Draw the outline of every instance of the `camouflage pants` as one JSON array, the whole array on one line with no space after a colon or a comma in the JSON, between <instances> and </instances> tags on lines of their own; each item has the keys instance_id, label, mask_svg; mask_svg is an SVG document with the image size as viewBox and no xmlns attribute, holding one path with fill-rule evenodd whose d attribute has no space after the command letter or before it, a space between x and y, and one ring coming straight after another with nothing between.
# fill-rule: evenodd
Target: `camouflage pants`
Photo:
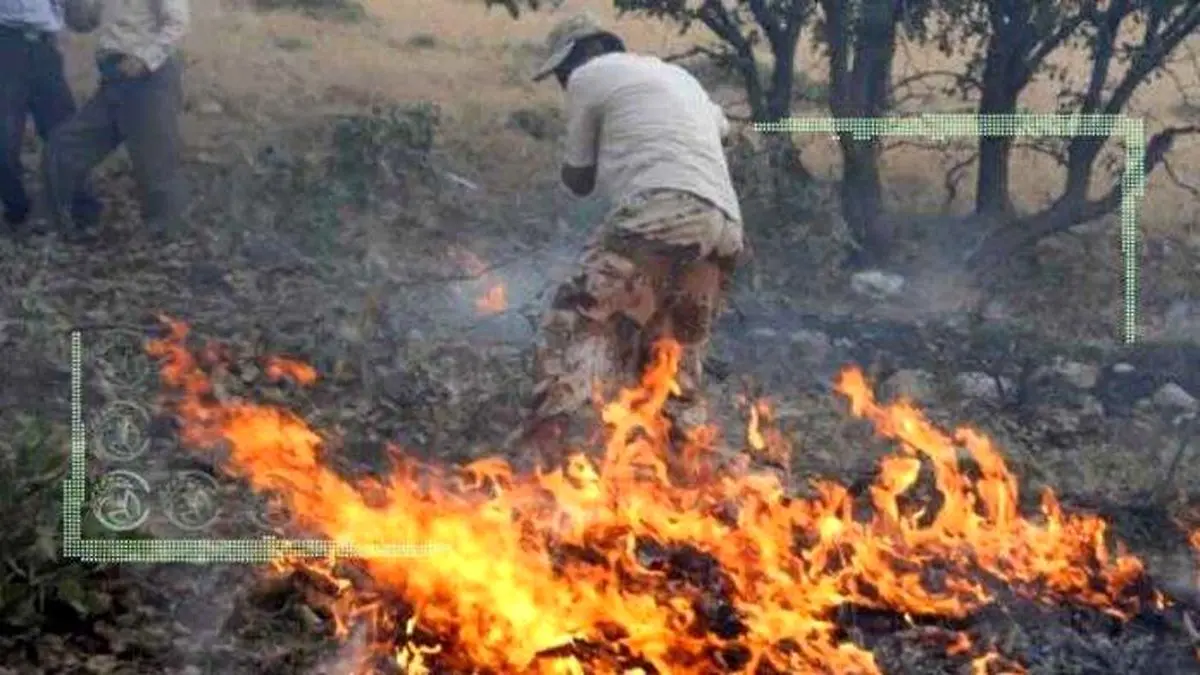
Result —
<instances>
[{"instance_id":1,"label":"camouflage pants","mask_svg":"<svg viewBox=\"0 0 1200 675\"><path fill-rule=\"evenodd\" d=\"M562 428L564 446L588 443L602 427L595 414L595 386L603 385L600 395L608 401L619 387L633 384L646 364L651 346L658 338L673 337L683 348L678 380L682 391L677 422L685 427L704 422L703 402L696 394L701 383L702 363L722 296L742 247L742 226L705 200L677 191L649 192L615 210L582 253L576 274L559 286L541 323L535 354L534 425L552 420Z\"/></svg>"}]
</instances>

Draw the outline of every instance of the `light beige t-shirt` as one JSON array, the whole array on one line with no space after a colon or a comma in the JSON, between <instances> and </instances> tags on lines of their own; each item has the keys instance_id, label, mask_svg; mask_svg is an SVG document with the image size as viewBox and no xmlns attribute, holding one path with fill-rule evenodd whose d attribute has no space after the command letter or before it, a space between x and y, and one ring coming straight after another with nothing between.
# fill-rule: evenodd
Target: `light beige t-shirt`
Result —
<instances>
[{"instance_id":1,"label":"light beige t-shirt","mask_svg":"<svg viewBox=\"0 0 1200 675\"><path fill-rule=\"evenodd\" d=\"M571 167L597 166L597 187L614 205L652 189L671 189L689 192L713 203L734 220L741 222L740 206L731 181L721 141L730 126L721 108L713 102L701 84L687 70L654 57L629 53L613 53L596 57L573 72L566 87L567 133L564 162Z\"/></svg>"}]
</instances>

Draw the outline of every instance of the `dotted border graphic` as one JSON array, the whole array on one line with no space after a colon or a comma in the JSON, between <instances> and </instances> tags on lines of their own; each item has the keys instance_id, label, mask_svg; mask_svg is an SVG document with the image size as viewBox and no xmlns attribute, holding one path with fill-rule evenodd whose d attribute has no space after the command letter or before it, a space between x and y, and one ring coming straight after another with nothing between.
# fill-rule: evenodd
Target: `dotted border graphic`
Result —
<instances>
[{"instance_id":1,"label":"dotted border graphic","mask_svg":"<svg viewBox=\"0 0 1200 675\"><path fill-rule=\"evenodd\" d=\"M323 540L290 540L266 537L258 539L194 540L117 538L111 539L83 539L82 523L86 500L87 441L83 413L83 338L81 330L70 333L70 398L71 432L69 469L63 491L63 557L98 563L264 563L281 557L385 559L400 559L431 556L445 550L444 546L433 544L356 544Z\"/></svg>"},{"instance_id":2,"label":"dotted border graphic","mask_svg":"<svg viewBox=\"0 0 1200 675\"><path fill-rule=\"evenodd\" d=\"M757 130L768 133L849 134L860 140L883 135L931 137L938 140L953 137L1005 136L1118 136L1124 144L1123 192L1120 209L1123 268L1124 342L1133 343L1138 339L1138 261L1139 229L1137 218L1146 183L1143 160L1146 143L1144 120L1120 116L1100 115L1025 115L989 116L967 115L929 115L901 118L790 118L779 122L754 124ZM63 557L101 563L263 563L283 556L317 558L409 558L435 555L445 547L437 545L392 544L360 545L324 540L289 540L272 538L219 540L116 539L83 539L82 521L86 498L86 430L83 419L83 335L77 330L70 333L71 399L71 430L69 474L64 482L63 519Z\"/></svg>"},{"instance_id":3,"label":"dotted border graphic","mask_svg":"<svg viewBox=\"0 0 1200 675\"><path fill-rule=\"evenodd\" d=\"M776 122L754 124L757 131L770 133L849 134L855 139L864 140L879 136L922 136L941 140L953 137L999 136L1003 137L1044 136L1070 137L1074 136L1119 137L1124 145L1124 165L1120 210L1123 275L1123 337L1126 344L1136 343L1139 335L1139 234L1138 215L1146 184L1144 157L1146 142L1144 120L1114 115L1073 115L1027 114L1004 115L933 114L913 117L879 118L790 118Z\"/></svg>"}]
</instances>

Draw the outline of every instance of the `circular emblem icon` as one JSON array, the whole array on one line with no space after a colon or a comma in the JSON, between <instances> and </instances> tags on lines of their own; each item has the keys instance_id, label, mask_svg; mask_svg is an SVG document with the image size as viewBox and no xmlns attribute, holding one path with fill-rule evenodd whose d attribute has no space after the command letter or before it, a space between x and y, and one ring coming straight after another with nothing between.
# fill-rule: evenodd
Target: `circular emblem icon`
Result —
<instances>
[{"instance_id":1,"label":"circular emblem icon","mask_svg":"<svg viewBox=\"0 0 1200 675\"><path fill-rule=\"evenodd\" d=\"M196 531L204 529L213 524L220 515L219 488L215 479L206 472L195 470L178 472L173 476L162 496L162 506L168 520L178 528L188 531Z\"/></svg>"},{"instance_id":2,"label":"circular emblem icon","mask_svg":"<svg viewBox=\"0 0 1200 675\"><path fill-rule=\"evenodd\" d=\"M102 525L112 531L121 532L129 531L139 527L149 518L150 487L147 481L139 475L129 471L117 470L104 475L96 484L92 501L92 513Z\"/></svg>"},{"instance_id":3,"label":"circular emblem icon","mask_svg":"<svg viewBox=\"0 0 1200 675\"><path fill-rule=\"evenodd\" d=\"M93 435L96 452L102 459L120 462L132 461L144 454L151 444L149 429L152 419L150 412L141 405L128 401L113 401L106 406L96 418Z\"/></svg>"},{"instance_id":4,"label":"circular emblem icon","mask_svg":"<svg viewBox=\"0 0 1200 675\"><path fill-rule=\"evenodd\" d=\"M119 388L137 390L142 390L153 384L155 373L154 365L146 353L144 336L133 330L104 330L88 336L88 350L90 358L90 366L96 369L108 382Z\"/></svg>"},{"instance_id":5,"label":"circular emblem icon","mask_svg":"<svg viewBox=\"0 0 1200 675\"><path fill-rule=\"evenodd\" d=\"M273 532L279 532L286 529L293 522L293 515L282 496L268 492L263 493L255 492L250 498L250 505L249 520L259 528ZM268 481L268 484L285 485L289 482L281 478Z\"/></svg>"}]
</instances>

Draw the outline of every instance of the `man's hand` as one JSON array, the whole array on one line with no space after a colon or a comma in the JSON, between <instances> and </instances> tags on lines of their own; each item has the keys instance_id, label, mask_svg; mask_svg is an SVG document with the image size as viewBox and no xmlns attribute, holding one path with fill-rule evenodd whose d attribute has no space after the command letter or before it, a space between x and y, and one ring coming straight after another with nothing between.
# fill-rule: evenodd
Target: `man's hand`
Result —
<instances>
[{"instance_id":1,"label":"man's hand","mask_svg":"<svg viewBox=\"0 0 1200 675\"><path fill-rule=\"evenodd\" d=\"M148 68L144 62L139 58L129 55L124 55L119 62L118 68L122 75L129 78L136 78L144 76L148 73Z\"/></svg>"},{"instance_id":2,"label":"man's hand","mask_svg":"<svg viewBox=\"0 0 1200 675\"><path fill-rule=\"evenodd\" d=\"M596 179L596 166L576 167L564 164L561 170L561 180L575 196L585 197L594 190Z\"/></svg>"}]
</instances>

